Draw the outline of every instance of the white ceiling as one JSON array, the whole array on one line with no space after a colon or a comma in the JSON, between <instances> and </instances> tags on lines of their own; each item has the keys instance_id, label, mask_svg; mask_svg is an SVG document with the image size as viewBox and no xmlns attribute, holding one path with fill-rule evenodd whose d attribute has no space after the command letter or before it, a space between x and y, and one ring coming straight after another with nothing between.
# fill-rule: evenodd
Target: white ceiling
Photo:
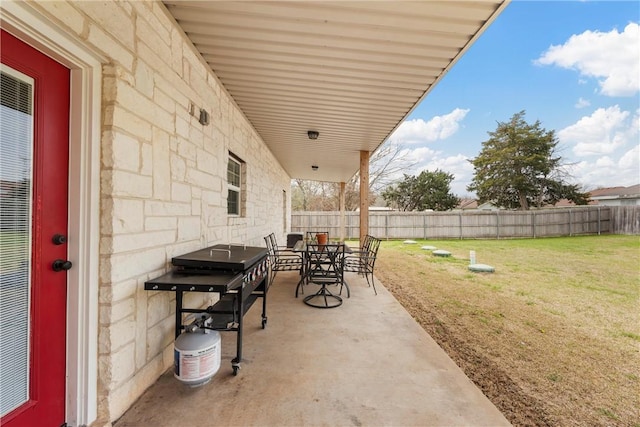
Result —
<instances>
[{"instance_id":1,"label":"white ceiling","mask_svg":"<svg viewBox=\"0 0 640 427\"><path fill-rule=\"evenodd\" d=\"M165 5L287 172L293 178L321 181L346 182L358 171L361 150L374 152L506 6L508 0L462 1L165 1ZM316 130L321 134L315 142L307 138L307 130Z\"/></svg>"}]
</instances>

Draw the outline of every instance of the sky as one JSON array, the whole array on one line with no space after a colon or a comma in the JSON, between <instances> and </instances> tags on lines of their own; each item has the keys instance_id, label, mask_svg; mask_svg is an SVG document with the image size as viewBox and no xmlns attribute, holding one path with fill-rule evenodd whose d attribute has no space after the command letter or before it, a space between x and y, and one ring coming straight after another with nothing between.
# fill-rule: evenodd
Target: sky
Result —
<instances>
[{"instance_id":1,"label":"sky","mask_svg":"<svg viewBox=\"0 0 640 427\"><path fill-rule=\"evenodd\" d=\"M404 172L415 176L424 170L434 171L438 169L455 175L450 190L459 197L474 196L466 189L473 177L473 167L469 161L479 155L490 131L495 131L499 122L508 122L514 114L524 110L526 123L533 124L538 120L543 129L554 131L558 141L556 153L562 157L569 183L578 185L585 191L603 187L626 186L640 184L640 1L523 1L513 0L456 63L391 136L387 143L399 144L415 167Z\"/></svg>"}]
</instances>

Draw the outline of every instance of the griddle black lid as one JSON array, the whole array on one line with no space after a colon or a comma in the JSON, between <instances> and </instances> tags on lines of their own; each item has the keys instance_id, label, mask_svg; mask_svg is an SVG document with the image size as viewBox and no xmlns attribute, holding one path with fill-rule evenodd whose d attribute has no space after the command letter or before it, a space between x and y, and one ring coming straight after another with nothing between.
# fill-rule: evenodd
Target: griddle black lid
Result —
<instances>
[{"instance_id":1,"label":"griddle black lid","mask_svg":"<svg viewBox=\"0 0 640 427\"><path fill-rule=\"evenodd\" d=\"M245 271L267 256L267 248L237 245L219 244L172 258L172 265L180 267L186 267L200 269L217 269L239 271Z\"/></svg>"}]
</instances>

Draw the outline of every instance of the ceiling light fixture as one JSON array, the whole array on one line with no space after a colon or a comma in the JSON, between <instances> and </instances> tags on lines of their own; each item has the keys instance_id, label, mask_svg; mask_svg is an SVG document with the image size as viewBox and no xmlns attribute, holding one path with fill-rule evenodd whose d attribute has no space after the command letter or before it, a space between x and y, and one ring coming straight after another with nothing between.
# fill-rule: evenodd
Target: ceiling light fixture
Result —
<instances>
[{"instance_id":1,"label":"ceiling light fixture","mask_svg":"<svg viewBox=\"0 0 640 427\"><path fill-rule=\"evenodd\" d=\"M319 132L314 130L309 130L308 133L308 137L313 140L317 139L319 135Z\"/></svg>"},{"instance_id":2,"label":"ceiling light fixture","mask_svg":"<svg viewBox=\"0 0 640 427\"><path fill-rule=\"evenodd\" d=\"M311 167L313 171L317 171L319 167L316 165L312 165Z\"/></svg>"}]
</instances>

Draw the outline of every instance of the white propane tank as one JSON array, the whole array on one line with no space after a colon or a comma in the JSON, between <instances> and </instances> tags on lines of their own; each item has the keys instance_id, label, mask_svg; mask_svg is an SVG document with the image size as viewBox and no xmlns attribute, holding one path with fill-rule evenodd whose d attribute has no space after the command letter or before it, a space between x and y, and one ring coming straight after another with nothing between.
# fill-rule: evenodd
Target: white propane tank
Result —
<instances>
[{"instance_id":1,"label":"white propane tank","mask_svg":"<svg viewBox=\"0 0 640 427\"><path fill-rule=\"evenodd\" d=\"M183 383L191 387L197 387L208 383L220 367L221 355L221 337L219 332L196 327L196 330L185 332L179 335L174 344L174 376Z\"/></svg>"}]
</instances>

